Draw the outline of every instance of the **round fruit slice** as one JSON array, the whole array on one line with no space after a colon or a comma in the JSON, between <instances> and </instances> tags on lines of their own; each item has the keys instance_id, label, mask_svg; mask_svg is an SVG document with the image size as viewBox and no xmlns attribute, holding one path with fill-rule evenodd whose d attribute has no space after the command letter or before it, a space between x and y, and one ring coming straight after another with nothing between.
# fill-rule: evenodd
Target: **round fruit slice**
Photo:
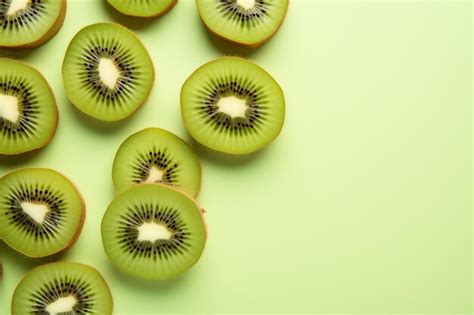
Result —
<instances>
[{"instance_id":1,"label":"round fruit slice","mask_svg":"<svg viewBox=\"0 0 474 315\"><path fill-rule=\"evenodd\" d=\"M206 230L200 210L193 200L182 193L167 186L159 184L142 184L131 188L116 197L109 206L102 220L101 229L103 245L106 253L114 265L123 272L139 277L157 280L163 280L173 278L192 267L199 259L203 251L206 240Z\"/></svg>"},{"instance_id":2,"label":"round fruit slice","mask_svg":"<svg viewBox=\"0 0 474 315\"><path fill-rule=\"evenodd\" d=\"M154 79L154 70L152 62L146 49L134 33L119 25L110 23L101 23L88 26L79 31L72 40L67 49L62 68L62 73L67 96L78 109L86 114L103 121L116 121L126 118L136 111L146 100L151 90Z\"/></svg>"},{"instance_id":3,"label":"round fruit slice","mask_svg":"<svg viewBox=\"0 0 474 315\"><path fill-rule=\"evenodd\" d=\"M277 137L283 126L285 114L285 102L283 93L277 82L266 72L258 66L244 59L233 57L224 57L206 64L195 71L184 84L181 91L181 107L184 124L192 136L199 142L212 149L231 154L246 154L259 150Z\"/></svg>"},{"instance_id":4,"label":"round fruit slice","mask_svg":"<svg viewBox=\"0 0 474 315\"><path fill-rule=\"evenodd\" d=\"M89 266L77 263L67 262L57 262L47 264L37 267L32 270L23 278L14 291L12 302L12 314L95 314L112 314L113 302L111 293L105 281L97 271Z\"/></svg>"},{"instance_id":5,"label":"round fruit slice","mask_svg":"<svg viewBox=\"0 0 474 315\"><path fill-rule=\"evenodd\" d=\"M285 17L288 8L289 0L196 0L199 15L206 26L211 32L229 41L246 46L255 47L261 44L270 38L280 27Z\"/></svg>"},{"instance_id":6,"label":"round fruit slice","mask_svg":"<svg viewBox=\"0 0 474 315\"><path fill-rule=\"evenodd\" d=\"M148 128L134 134L126 139L119 148L114 160L112 175L114 184L117 190L121 191L134 185L142 183L162 183L179 189L193 196L197 195L200 189L201 179L201 169L199 159L186 142L175 135L165 130L157 128Z\"/></svg>"},{"instance_id":7,"label":"round fruit slice","mask_svg":"<svg viewBox=\"0 0 474 315\"><path fill-rule=\"evenodd\" d=\"M58 31L63 23L66 11L66 0L4 0L0 2L0 47L7 48L29 48L36 47L44 43L54 36Z\"/></svg>"},{"instance_id":8,"label":"round fruit slice","mask_svg":"<svg viewBox=\"0 0 474 315\"><path fill-rule=\"evenodd\" d=\"M142 17L146 18L153 17L158 17L168 12L177 2L177 0L134 0L130 1L116 0L107 0L108 3L121 13L129 16L136 17Z\"/></svg>"},{"instance_id":9,"label":"round fruit slice","mask_svg":"<svg viewBox=\"0 0 474 315\"><path fill-rule=\"evenodd\" d=\"M0 58L0 154L9 155L18 154L41 148L48 144L52 138L56 129L58 117L56 102L52 91L45 79L38 71L30 66L14 60L5 58Z\"/></svg>"},{"instance_id":10,"label":"round fruit slice","mask_svg":"<svg viewBox=\"0 0 474 315\"><path fill-rule=\"evenodd\" d=\"M70 181L60 174L50 169L21 169L5 175L0 181L0 238L8 245L17 251L29 257L42 257L51 255L67 249L74 243L81 231L85 215L85 206L79 193Z\"/></svg>"}]
</instances>

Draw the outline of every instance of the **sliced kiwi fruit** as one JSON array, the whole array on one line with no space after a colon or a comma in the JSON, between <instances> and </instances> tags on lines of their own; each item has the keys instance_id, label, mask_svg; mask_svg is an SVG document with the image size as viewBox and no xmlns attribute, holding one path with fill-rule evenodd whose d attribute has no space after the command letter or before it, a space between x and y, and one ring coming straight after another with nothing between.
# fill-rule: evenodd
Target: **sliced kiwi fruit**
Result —
<instances>
[{"instance_id":1,"label":"sliced kiwi fruit","mask_svg":"<svg viewBox=\"0 0 474 315\"><path fill-rule=\"evenodd\" d=\"M110 23L101 23L88 26L79 31L72 40L67 49L63 63L62 72L66 93L71 102L81 111L86 114L103 121L116 121L121 120L131 115L145 102L149 95L154 81L154 67L146 49L134 33L119 25Z\"/></svg>"},{"instance_id":2,"label":"sliced kiwi fruit","mask_svg":"<svg viewBox=\"0 0 474 315\"><path fill-rule=\"evenodd\" d=\"M66 250L75 242L81 231L85 216L85 206L80 194L72 183L62 175L51 169L27 168L11 172L0 179L0 238L9 246L24 255L31 257L45 257Z\"/></svg>"},{"instance_id":3,"label":"sliced kiwi fruit","mask_svg":"<svg viewBox=\"0 0 474 315\"><path fill-rule=\"evenodd\" d=\"M222 38L235 43L251 47L256 47L263 43L276 33L285 18L289 3L289 0L196 0L199 15L206 26L211 32Z\"/></svg>"},{"instance_id":4,"label":"sliced kiwi fruit","mask_svg":"<svg viewBox=\"0 0 474 315\"><path fill-rule=\"evenodd\" d=\"M166 13L175 6L178 0L126 0L128 1L120 0L107 0L108 3L118 11L123 14L128 16L146 18L158 17Z\"/></svg>"},{"instance_id":5,"label":"sliced kiwi fruit","mask_svg":"<svg viewBox=\"0 0 474 315\"><path fill-rule=\"evenodd\" d=\"M196 196L200 190L201 178L201 167L198 158L185 141L175 135L165 130L158 128L147 128L136 133L127 138L121 145L118 150L114 160L112 174L114 184L117 190L121 191L134 185L144 183L161 183L172 186L185 192L192 196Z\"/></svg>"},{"instance_id":6,"label":"sliced kiwi fruit","mask_svg":"<svg viewBox=\"0 0 474 315\"><path fill-rule=\"evenodd\" d=\"M31 48L36 47L44 43L54 36L58 31L63 23L66 11L66 0L2 0L0 3L0 47L17 49L20 48Z\"/></svg>"},{"instance_id":7,"label":"sliced kiwi fruit","mask_svg":"<svg viewBox=\"0 0 474 315\"><path fill-rule=\"evenodd\" d=\"M247 154L261 149L277 137L283 126L285 115L285 102L282 90L276 81L264 70L255 64L245 59L234 57L224 57L205 64L194 72L183 85L181 92L181 107L184 124L193 138L202 144L217 151L232 154Z\"/></svg>"},{"instance_id":8,"label":"sliced kiwi fruit","mask_svg":"<svg viewBox=\"0 0 474 315\"><path fill-rule=\"evenodd\" d=\"M93 268L82 264L70 262L54 262L37 267L30 271L20 282L16 288L13 295L11 309L13 315L41 314L112 314L113 302L111 293L103 277Z\"/></svg>"},{"instance_id":9,"label":"sliced kiwi fruit","mask_svg":"<svg viewBox=\"0 0 474 315\"><path fill-rule=\"evenodd\" d=\"M15 60L4 58L0 58L0 154L7 155L11 155L18 154L38 149L47 145L54 135L57 126L58 114L55 98L51 89L44 77L35 69L30 66Z\"/></svg>"},{"instance_id":10,"label":"sliced kiwi fruit","mask_svg":"<svg viewBox=\"0 0 474 315\"><path fill-rule=\"evenodd\" d=\"M198 261L203 251L206 241L206 230L200 209L192 199L183 193L168 186L160 184L141 184L133 187L118 195L110 204L104 215L101 226L102 240L105 251L112 263L123 272L146 279L163 280L174 278L190 268Z\"/></svg>"}]
</instances>

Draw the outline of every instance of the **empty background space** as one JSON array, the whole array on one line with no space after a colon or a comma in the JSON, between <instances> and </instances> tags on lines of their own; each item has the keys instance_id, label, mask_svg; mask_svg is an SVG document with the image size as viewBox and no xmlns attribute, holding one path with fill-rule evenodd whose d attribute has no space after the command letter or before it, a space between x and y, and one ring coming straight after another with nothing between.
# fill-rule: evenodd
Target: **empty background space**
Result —
<instances>
[{"instance_id":1,"label":"empty background space","mask_svg":"<svg viewBox=\"0 0 474 315\"><path fill-rule=\"evenodd\" d=\"M9 55L31 63L45 75L56 95L60 112L60 121L56 137L45 150L13 159L0 158L0 174L21 166L51 167L63 173L77 184L87 203L86 223L78 241L61 259L94 265L104 276L112 289L116 313L150 312L173 313L260 313L336 312L343 313L391 312L396 313L471 313L471 175L471 79L472 10L470 2L329 1L293 0L282 28L271 41L254 51L233 46L209 36L201 24L193 0L182 0L163 18L142 23L118 15L101 1L94 0L70 1L64 26L50 42L35 50L16 52L0 51L0 55ZM191 271L174 281L159 283L137 279L118 272L107 260L100 239L100 220L114 194L111 177L112 160L119 145L130 134L149 126L163 127L191 142L203 160L203 187L198 200L205 209L209 228L209 239L203 258ZM287 120L281 136L265 150L247 157L235 158L211 152L193 143L185 131L180 117L179 92L183 82L196 67L223 54L243 55L260 64L274 76L284 89L287 101ZM132 118L120 124L108 125L91 120L75 110L64 95L61 79L61 63L67 44L75 33L84 26L98 21L116 21L128 26L138 33L154 60L157 76L150 100ZM0 255L4 262L5 274L0 294L0 314L7 314L14 287L31 267L48 260L32 260L21 257L1 243Z\"/></svg>"}]
</instances>

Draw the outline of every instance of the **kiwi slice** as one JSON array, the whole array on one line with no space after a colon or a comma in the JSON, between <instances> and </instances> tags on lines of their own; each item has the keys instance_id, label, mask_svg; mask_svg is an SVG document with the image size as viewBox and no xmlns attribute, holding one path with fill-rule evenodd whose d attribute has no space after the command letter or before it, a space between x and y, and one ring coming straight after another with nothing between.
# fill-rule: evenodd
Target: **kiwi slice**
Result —
<instances>
[{"instance_id":1,"label":"kiwi slice","mask_svg":"<svg viewBox=\"0 0 474 315\"><path fill-rule=\"evenodd\" d=\"M37 70L26 64L10 59L0 57L0 154L9 155L18 154L41 148L48 144L52 138L56 129L58 117L58 112L55 99L52 91L46 80Z\"/></svg>"},{"instance_id":2,"label":"kiwi slice","mask_svg":"<svg viewBox=\"0 0 474 315\"><path fill-rule=\"evenodd\" d=\"M289 3L289 0L196 0L199 15L206 26L210 31L220 37L232 42L246 46L253 47L258 46L270 38L280 27L286 15Z\"/></svg>"},{"instance_id":3,"label":"kiwi slice","mask_svg":"<svg viewBox=\"0 0 474 315\"><path fill-rule=\"evenodd\" d=\"M165 130L158 128L147 128L132 135L125 140L121 145L118 150L114 160L112 174L114 184L117 190L121 191L134 185L144 183L162 183L179 189L193 196L197 195L200 189L201 179L201 167L198 158L186 142L175 135Z\"/></svg>"},{"instance_id":4,"label":"kiwi slice","mask_svg":"<svg viewBox=\"0 0 474 315\"><path fill-rule=\"evenodd\" d=\"M110 204L104 215L101 226L102 240L105 251L112 263L123 272L139 277L157 280L163 280L173 278L192 267L199 259L203 251L206 240L206 230L200 209L193 200L183 193L168 186L160 184L142 184L131 188L118 195Z\"/></svg>"},{"instance_id":5,"label":"kiwi slice","mask_svg":"<svg viewBox=\"0 0 474 315\"><path fill-rule=\"evenodd\" d=\"M181 92L181 106L183 121L191 135L200 143L212 149L231 154L246 154L259 150L277 137L283 126L285 115L285 102L282 90L276 81L263 69L251 62L237 57L224 57L205 64L194 72L183 85Z\"/></svg>"},{"instance_id":6,"label":"kiwi slice","mask_svg":"<svg viewBox=\"0 0 474 315\"><path fill-rule=\"evenodd\" d=\"M66 93L71 102L81 111L86 114L103 121L116 121L126 118L136 111L147 99L154 81L154 70L152 62L146 49L134 33L119 25L110 23L101 23L88 26L79 31L72 40L67 49L63 63L62 72Z\"/></svg>"},{"instance_id":7,"label":"kiwi slice","mask_svg":"<svg viewBox=\"0 0 474 315\"><path fill-rule=\"evenodd\" d=\"M30 271L19 283L14 292L12 302L12 314L26 315L27 314L112 314L113 302L111 293L105 281L99 273L93 268L83 264L68 262L56 262L39 266Z\"/></svg>"},{"instance_id":8,"label":"kiwi slice","mask_svg":"<svg viewBox=\"0 0 474 315\"><path fill-rule=\"evenodd\" d=\"M62 175L52 169L40 169L30 168L13 171L0 179L0 238L8 245L20 253L30 257L42 257L51 255L67 249L75 242L81 231L85 215L85 205L79 193L71 182Z\"/></svg>"},{"instance_id":9,"label":"kiwi slice","mask_svg":"<svg viewBox=\"0 0 474 315\"><path fill-rule=\"evenodd\" d=\"M175 6L178 0L129 0L125 1L121 0L107 0L108 3L121 13L129 16L136 17L149 18L154 17L158 17L166 13Z\"/></svg>"},{"instance_id":10,"label":"kiwi slice","mask_svg":"<svg viewBox=\"0 0 474 315\"><path fill-rule=\"evenodd\" d=\"M58 31L63 23L66 11L66 0L1 0L0 5L0 47L5 48L31 48L36 47L44 43L54 36Z\"/></svg>"}]
</instances>

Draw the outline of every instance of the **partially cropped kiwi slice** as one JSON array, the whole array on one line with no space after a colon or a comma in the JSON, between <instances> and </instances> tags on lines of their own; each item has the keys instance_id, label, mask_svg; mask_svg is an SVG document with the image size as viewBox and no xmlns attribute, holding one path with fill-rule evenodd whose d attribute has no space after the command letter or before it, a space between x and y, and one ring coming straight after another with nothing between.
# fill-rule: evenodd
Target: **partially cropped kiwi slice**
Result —
<instances>
[{"instance_id":1,"label":"partially cropped kiwi slice","mask_svg":"<svg viewBox=\"0 0 474 315\"><path fill-rule=\"evenodd\" d=\"M23 278L14 291L12 302L12 315L43 314L112 314L113 302L111 293L105 281L99 273L93 268L83 264L68 262L57 262L47 264L37 267L32 270Z\"/></svg>"},{"instance_id":2,"label":"partially cropped kiwi slice","mask_svg":"<svg viewBox=\"0 0 474 315\"><path fill-rule=\"evenodd\" d=\"M277 137L283 126L285 114L285 102L282 90L276 81L263 69L251 62L237 57L223 57L202 66L193 73L184 84L181 91L181 106L184 123L191 135L199 142L212 149L231 154L247 154L260 149Z\"/></svg>"},{"instance_id":3,"label":"partially cropped kiwi slice","mask_svg":"<svg viewBox=\"0 0 474 315\"><path fill-rule=\"evenodd\" d=\"M134 185L144 183L162 183L179 189L193 196L197 195L200 189L201 179L201 169L199 159L186 142L175 135L165 130L158 128L147 128L132 135L125 140L121 145L118 150L114 160L112 174L114 184L117 190L121 191Z\"/></svg>"},{"instance_id":4,"label":"partially cropped kiwi slice","mask_svg":"<svg viewBox=\"0 0 474 315\"><path fill-rule=\"evenodd\" d=\"M35 69L28 65L11 59L4 58L0 58L0 154L10 155L22 153L38 149L45 146L52 138L56 129L58 117L56 102L53 93L44 77Z\"/></svg>"},{"instance_id":5,"label":"partially cropped kiwi slice","mask_svg":"<svg viewBox=\"0 0 474 315\"><path fill-rule=\"evenodd\" d=\"M71 182L62 175L52 169L20 169L6 175L0 179L0 238L8 245L24 255L31 257L45 257L63 251L71 246L79 235L85 218L85 205L79 193Z\"/></svg>"},{"instance_id":6,"label":"partially cropped kiwi slice","mask_svg":"<svg viewBox=\"0 0 474 315\"><path fill-rule=\"evenodd\" d=\"M66 11L66 0L0 0L0 47L7 48L30 48L39 46L47 41L56 34L63 23Z\"/></svg>"},{"instance_id":7,"label":"partially cropped kiwi slice","mask_svg":"<svg viewBox=\"0 0 474 315\"><path fill-rule=\"evenodd\" d=\"M173 278L192 267L199 259L203 251L206 240L206 230L200 210L194 201L184 194L168 186L157 184L142 184L131 188L117 196L110 204L103 218L101 227L102 239L105 251L114 265L123 272L136 276L149 279L162 280Z\"/></svg>"},{"instance_id":8,"label":"partially cropped kiwi slice","mask_svg":"<svg viewBox=\"0 0 474 315\"><path fill-rule=\"evenodd\" d=\"M152 62L146 49L134 33L119 25L110 23L101 23L88 26L79 31L72 40L67 49L62 68L63 79L67 96L78 109L86 114L103 121L116 121L126 118L136 111L146 100L151 90L154 80L154 70Z\"/></svg>"},{"instance_id":9,"label":"partially cropped kiwi slice","mask_svg":"<svg viewBox=\"0 0 474 315\"><path fill-rule=\"evenodd\" d=\"M142 17L144 18L157 17L162 15L169 11L177 2L177 0L117 0L107 0L107 2L117 10L123 14L134 17Z\"/></svg>"},{"instance_id":10,"label":"partially cropped kiwi slice","mask_svg":"<svg viewBox=\"0 0 474 315\"><path fill-rule=\"evenodd\" d=\"M288 8L289 0L196 0L198 10L202 20L209 30L213 33L232 42L247 46L254 47L259 45L268 40L278 29L284 20Z\"/></svg>"}]
</instances>

